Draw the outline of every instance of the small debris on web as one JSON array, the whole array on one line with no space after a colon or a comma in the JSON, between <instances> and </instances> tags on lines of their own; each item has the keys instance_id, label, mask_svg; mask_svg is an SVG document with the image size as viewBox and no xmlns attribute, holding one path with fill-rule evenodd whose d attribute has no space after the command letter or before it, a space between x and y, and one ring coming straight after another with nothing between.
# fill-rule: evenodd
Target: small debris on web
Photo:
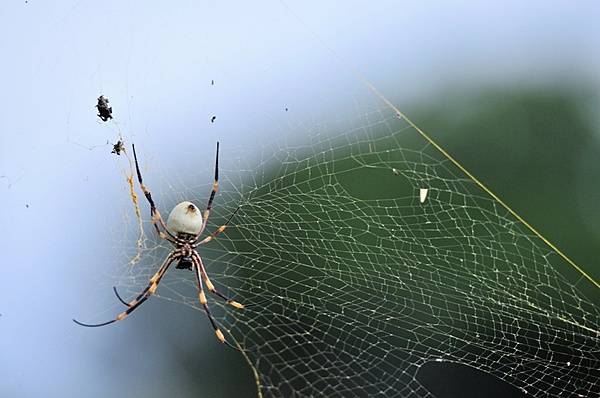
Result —
<instances>
[{"instance_id":1,"label":"small debris on web","mask_svg":"<svg viewBox=\"0 0 600 398\"><path fill-rule=\"evenodd\" d=\"M212 116L211 119L211 123L214 123L216 119L216 116Z\"/></svg>"},{"instance_id":2,"label":"small debris on web","mask_svg":"<svg viewBox=\"0 0 600 398\"><path fill-rule=\"evenodd\" d=\"M214 87L215 81L213 80L211 80L211 85L213 85Z\"/></svg>"},{"instance_id":3,"label":"small debris on web","mask_svg":"<svg viewBox=\"0 0 600 398\"><path fill-rule=\"evenodd\" d=\"M288 111L288 107L285 107L285 111L287 112Z\"/></svg>"},{"instance_id":4,"label":"small debris on web","mask_svg":"<svg viewBox=\"0 0 600 398\"><path fill-rule=\"evenodd\" d=\"M122 140L118 140L113 146L113 150L110 152L113 154L120 155L122 151L123 153L125 150L124 144Z\"/></svg>"},{"instance_id":5,"label":"small debris on web","mask_svg":"<svg viewBox=\"0 0 600 398\"><path fill-rule=\"evenodd\" d=\"M29 204L25 204L25 207L28 208L29 208Z\"/></svg>"},{"instance_id":6,"label":"small debris on web","mask_svg":"<svg viewBox=\"0 0 600 398\"><path fill-rule=\"evenodd\" d=\"M112 119L112 107L109 107L109 102L108 98L107 98L102 95L100 95L97 100L98 102L96 106L98 110L98 116L103 121L105 122L109 120L107 119Z\"/></svg>"},{"instance_id":7,"label":"small debris on web","mask_svg":"<svg viewBox=\"0 0 600 398\"><path fill-rule=\"evenodd\" d=\"M421 188L420 191L419 200L420 198L420 203L424 203L427 197L428 191L430 189L426 188Z\"/></svg>"},{"instance_id":8,"label":"small debris on web","mask_svg":"<svg viewBox=\"0 0 600 398\"><path fill-rule=\"evenodd\" d=\"M127 175L127 182L129 186L130 190L130 196L134 206L136 218L138 221L139 230L139 234L138 239L136 243L137 248L135 256L128 262L131 266L135 265L140 260L144 242L145 238L144 234L140 208L139 206L138 197L135 191L134 184L134 176L133 172L129 175Z\"/></svg>"},{"instance_id":9,"label":"small debris on web","mask_svg":"<svg viewBox=\"0 0 600 398\"><path fill-rule=\"evenodd\" d=\"M397 176L401 174L399 170L395 168L392 168L392 170L393 174Z\"/></svg>"}]
</instances>

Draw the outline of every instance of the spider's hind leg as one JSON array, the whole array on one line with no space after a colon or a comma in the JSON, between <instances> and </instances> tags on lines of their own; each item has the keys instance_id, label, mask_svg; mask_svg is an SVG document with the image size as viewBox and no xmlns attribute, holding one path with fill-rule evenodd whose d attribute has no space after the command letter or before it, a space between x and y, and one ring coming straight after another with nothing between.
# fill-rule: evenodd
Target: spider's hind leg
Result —
<instances>
[{"instance_id":1,"label":"spider's hind leg","mask_svg":"<svg viewBox=\"0 0 600 398\"><path fill-rule=\"evenodd\" d=\"M207 274L201 259L199 255L193 253L193 258L197 263L200 273L209 291L224 300L230 305L235 308L240 309L244 309L245 307L243 304L231 299L220 292L216 289Z\"/></svg>"},{"instance_id":2,"label":"spider's hind leg","mask_svg":"<svg viewBox=\"0 0 600 398\"><path fill-rule=\"evenodd\" d=\"M128 307L126 310L120 313L113 319L102 323L94 324L89 324L80 322L73 318L73 320L76 324L87 327L98 327L107 325L124 319L142 304L151 296L154 294L162 278L174 260L180 253L176 251L174 251L167 257L159 269L150 280L147 286L134 300L129 303L122 299L115 288L113 289L119 300Z\"/></svg>"},{"instance_id":3,"label":"spider's hind leg","mask_svg":"<svg viewBox=\"0 0 600 398\"><path fill-rule=\"evenodd\" d=\"M227 343L224 336L217 324L208 306L208 303L203 288L198 265L196 262L194 268L196 279L198 291L198 297L201 305L202 305L213 328L216 336L218 340L222 343Z\"/></svg>"},{"instance_id":4,"label":"spider's hind leg","mask_svg":"<svg viewBox=\"0 0 600 398\"><path fill-rule=\"evenodd\" d=\"M119 294L116 287L114 286L113 285L113 290L116 296L121 303L128 307L132 306L131 305L131 304L125 301Z\"/></svg>"}]
</instances>

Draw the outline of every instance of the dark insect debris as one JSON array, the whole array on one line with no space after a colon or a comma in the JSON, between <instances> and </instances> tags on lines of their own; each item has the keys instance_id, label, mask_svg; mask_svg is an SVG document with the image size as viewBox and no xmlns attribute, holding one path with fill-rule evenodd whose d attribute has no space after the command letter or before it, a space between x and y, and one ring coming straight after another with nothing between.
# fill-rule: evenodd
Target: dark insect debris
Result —
<instances>
[{"instance_id":1,"label":"dark insect debris","mask_svg":"<svg viewBox=\"0 0 600 398\"><path fill-rule=\"evenodd\" d=\"M125 149L123 142L120 140L118 140L113 146L113 150L110 152L113 154L119 155L126 150Z\"/></svg>"},{"instance_id":2,"label":"dark insect debris","mask_svg":"<svg viewBox=\"0 0 600 398\"><path fill-rule=\"evenodd\" d=\"M216 116L212 116L211 119L211 123L214 123L216 119Z\"/></svg>"},{"instance_id":3,"label":"dark insect debris","mask_svg":"<svg viewBox=\"0 0 600 398\"><path fill-rule=\"evenodd\" d=\"M109 107L109 100L105 97L102 95L98 98L98 102L96 106L98 110L98 117L100 117L105 123L108 119L112 119L112 107Z\"/></svg>"}]
</instances>

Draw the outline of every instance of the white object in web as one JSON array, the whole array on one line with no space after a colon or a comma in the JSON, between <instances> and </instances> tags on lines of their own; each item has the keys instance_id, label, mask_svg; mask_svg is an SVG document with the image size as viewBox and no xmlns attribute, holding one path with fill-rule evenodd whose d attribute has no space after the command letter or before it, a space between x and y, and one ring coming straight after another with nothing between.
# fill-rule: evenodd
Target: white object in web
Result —
<instances>
[{"instance_id":1,"label":"white object in web","mask_svg":"<svg viewBox=\"0 0 600 398\"><path fill-rule=\"evenodd\" d=\"M424 203L426 199L428 192L429 189L427 188L421 188L420 191L420 203Z\"/></svg>"}]
</instances>

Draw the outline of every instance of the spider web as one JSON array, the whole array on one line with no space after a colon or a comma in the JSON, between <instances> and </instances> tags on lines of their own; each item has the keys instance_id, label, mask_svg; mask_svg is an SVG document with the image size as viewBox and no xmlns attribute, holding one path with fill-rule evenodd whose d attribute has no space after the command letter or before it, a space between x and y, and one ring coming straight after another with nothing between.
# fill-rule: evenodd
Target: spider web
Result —
<instances>
[{"instance_id":1,"label":"spider web","mask_svg":"<svg viewBox=\"0 0 600 398\"><path fill-rule=\"evenodd\" d=\"M593 284L494 199L422 137L412 125L389 109L363 109L358 119L307 128L310 139L303 143L279 140L262 149L254 160L240 153L235 164L220 169L223 182L209 225L211 231L242 205L228 230L200 251L213 281L228 295L246 304L261 303L240 312L214 300L210 303L229 340L247 350L243 354L255 374L259 397L433 396L419 379L420 370L435 363L459 363L495 376L533 396L600 396L597 374L600 364L600 320L598 306L584 292L595 292ZM120 273L118 285L131 295L145 285L170 248L151 236L144 243L143 262ZM192 273L169 272L156 295L199 309ZM189 197L205 197L210 190L210 181L199 186L186 180L152 188L163 210ZM131 241L135 241L135 220L131 218ZM426 199L419 198L423 188L428 190ZM152 227L145 218L146 232ZM172 181L172 174L162 177Z\"/></svg>"}]
</instances>

